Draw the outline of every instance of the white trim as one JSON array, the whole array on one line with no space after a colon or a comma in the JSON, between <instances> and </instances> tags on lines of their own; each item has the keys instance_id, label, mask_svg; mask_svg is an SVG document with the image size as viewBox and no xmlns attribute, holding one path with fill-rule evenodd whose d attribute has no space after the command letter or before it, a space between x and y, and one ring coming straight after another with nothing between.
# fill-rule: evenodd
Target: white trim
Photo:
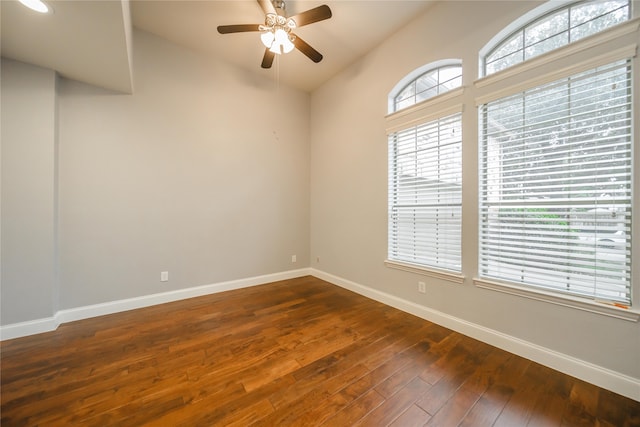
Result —
<instances>
[{"instance_id":1,"label":"white trim","mask_svg":"<svg viewBox=\"0 0 640 427\"><path fill-rule=\"evenodd\" d=\"M640 19L636 18L615 26L559 48L540 55L505 69L480 78L474 82L474 85L479 88L490 85L513 76L555 61L561 58L589 49L631 33L637 31L640 24ZM479 55L480 61L480 71L483 67L484 55Z\"/></svg>"},{"instance_id":2,"label":"white trim","mask_svg":"<svg viewBox=\"0 0 640 427\"><path fill-rule=\"evenodd\" d=\"M59 325L64 323L151 306L201 296L237 289L249 287L277 281L290 279L310 275L310 268L299 269L235 280L171 291L80 307L58 311L53 317L0 326L0 340L6 340L56 330Z\"/></svg>"},{"instance_id":3,"label":"white trim","mask_svg":"<svg viewBox=\"0 0 640 427\"><path fill-rule=\"evenodd\" d=\"M460 333L528 359L635 400L640 402L640 380L538 345L455 317L439 311L428 308L418 304L322 271L311 268L310 274L321 279L359 294L448 328Z\"/></svg>"},{"instance_id":4,"label":"white trim","mask_svg":"<svg viewBox=\"0 0 640 427\"><path fill-rule=\"evenodd\" d=\"M564 68L558 69L534 78L523 81L505 88L500 89L476 98L475 102L476 106L482 105L495 100L536 87L585 71L620 60L632 58L636 56L637 44L631 44L588 59L584 61L576 63ZM523 71L518 65L511 68Z\"/></svg>"},{"instance_id":5,"label":"white trim","mask_svg":"<svg viewBox=\"0 0 640 427\"><path fill-rule=\"evenodd\" d=\"M417 103L411 106L389 114L385 117L387 122L399 119L408 115L432 108L450 99L464 95L464 86L459 87L451 90L431 98Z\"/></svg>"},{"instance_id":6,"label":"white trim","mask_svg":"<svg viewBox=\"0 0 640 427\"><path fill-rule=\"evenodd\" d=\"M387 267L410 272L431 277L448 281L460 284L464 283L465 276L460 273L456 273L452 271L439 270L437 269L410 263L402 262L394 260L387 260L383 261Z\"/></svg>"},{"instance_id":7,"label":"white trim","mask_svg":"<svg viewBox=\"0 0 640 427\"><path fill-rule=\"evenodd\" d=\"M386 129L387 136L395 132L405 130L411 127L423 124L442 118L456 114L460 114L464 112L464 104L457 104L447 108L443 108L428 114L424 114L417 118L410 120L403 121ZM414 111L419 111L420 109Z\"/></svg>"},{"instance_id":8,"label":"white trim","mask_svg":"<svg viewBox=\"0 0 640 427\"><path fill-rule=\"evenodd\" d=\"M60 324L57 318L53 317L44 318L6 325L0 327L0 341L12 339L56 330Z\"/></svg>"},{"instance_id":9,"label":"white trim","mask_svg":"<svg viewBox=\"0 0 640 427\"><path fill-rule=\"evenodd\" d=\"M509 294L571 308L620 319L637 323L640 319L640 312L630 309L621 308L606 302L597 302L567 295L554 293L536 289L526 288L522 286L497 282L485 279L475 278L472 280L477 287Z\"/></svg>"}]
</instances>

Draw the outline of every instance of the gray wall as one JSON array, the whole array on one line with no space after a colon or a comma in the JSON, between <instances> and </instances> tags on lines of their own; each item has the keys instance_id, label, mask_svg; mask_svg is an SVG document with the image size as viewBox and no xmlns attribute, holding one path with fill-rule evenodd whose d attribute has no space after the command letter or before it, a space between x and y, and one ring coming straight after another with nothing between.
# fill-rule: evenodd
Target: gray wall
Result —
<instances>
[{"instance_id":1,"label":"gray wall","mask_svg":"<svg viewBox=\"0 0 640 427\"><path fill-rule=\"evenodd\" d=\"M119 94L65 79L58 81L59 171L55 172L55 72L3 60L2 89L2 325L53 316L55 311L309 267L309 94L278 86L271 73L264 78L180 48L147 33L134 32L134 95ZM56 231L59 236L59 308L51 305L55 290ZM160 271L169 271L169 282L160 282Z\"/></svg>"},{"instance_id":2,"label":"gray wall","mask_svg":"<svg viewBox=\"0 0 640 427\"><path fill-rule=\"evenodd\" d=\"M640 324L474 287L473 279L477 274L477 187L477 114L473 81L478 77L478 51L500 30L540 3L526 2L470 2L455 1L438 3L381 45L312 94L311 106L311 265L319 270L366 287L389 294L470 323L636 378L640 378ZM463 124L463 264L464 284L458 284L386 267L384 261L387 255L387 145L386 132L387 96L396 83L413 70L431 62L449 58L462 58L465 78ZM426 281L427 294L417 293L417 281ZM637 217L640 188L635 187L635 211ZM637 273L634 282L635 295L640 294ZM636 152L640 152L639 142L636 136Z\"/></svg>"},{"instance_id":3,"label":"gray wall","mask_svg":"<svg viewBox=\"0 0 640 427\"><path fill-rule=\"evenodd\" d=\"M0 324L6 324L51 317L57 311L56 232L57 211L56 206L56 149L56 72L13 61L2 59L1 100L1 242L1 281L2 291Z\"/></svg>"}]
</instances>

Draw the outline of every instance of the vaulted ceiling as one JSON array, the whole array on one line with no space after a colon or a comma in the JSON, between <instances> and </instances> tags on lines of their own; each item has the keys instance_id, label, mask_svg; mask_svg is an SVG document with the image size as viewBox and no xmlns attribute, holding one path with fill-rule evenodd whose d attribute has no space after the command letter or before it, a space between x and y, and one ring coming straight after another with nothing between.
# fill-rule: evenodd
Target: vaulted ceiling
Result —
<instances>
[{"instance_id":1,"label":"vaulted ceiling","mask_svg":"<svg viewBox=\"0 0 640 427\"><path fill-rule=\"evenodd\" d=\"M264 49L257 32L220 35L216 29L218 25L264 23L264 14L256 0L212 1L166 0L49 1L55 11L51 14L41 15L30 11L14 0L2 0L0 4L1 22L1 46L2 56L56 70L63 76L110 89L126 92L132 91L132 75L131 24L135 27L199 52L215 57L305 91L313 90L384 40L431 5L432 1L402 0L299 0L286 2L286 13L290 16L326 3L332 10L332 18L300 28L295 32L324 56L323 60L316 64L298 51L278 56L272 68L265 70L260 67Z\"/></svg>"}]
</instances>

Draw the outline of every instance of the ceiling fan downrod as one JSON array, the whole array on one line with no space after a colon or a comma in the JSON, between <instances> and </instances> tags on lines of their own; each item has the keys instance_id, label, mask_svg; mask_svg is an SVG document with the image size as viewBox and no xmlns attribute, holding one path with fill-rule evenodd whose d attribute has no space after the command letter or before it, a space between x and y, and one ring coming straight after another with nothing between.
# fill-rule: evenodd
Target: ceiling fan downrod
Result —
<instances>
[{"instance_id":1,"label":"ceiling fan downrod","mask_svg":"<svg viewBox=\"0 0 640 427\"><path fill-rule=\"evenodd\" d=\"M284 14L286 7L284 0L272 0L272 3L275 9L278 9L281 10Z\"/></svg>"}]
</instances>

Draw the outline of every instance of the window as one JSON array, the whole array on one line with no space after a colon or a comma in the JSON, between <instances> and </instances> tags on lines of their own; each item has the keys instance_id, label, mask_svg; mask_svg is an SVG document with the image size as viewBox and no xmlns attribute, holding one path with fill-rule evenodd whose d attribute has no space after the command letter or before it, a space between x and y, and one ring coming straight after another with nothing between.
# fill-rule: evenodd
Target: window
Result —
<instances>
[{"instance_id":1,"label":"window","mask_svg":"<svg viewBox=\"0 0 640 427\"><path fill-rule=\"evenodd\" d=\"M597 0L577 3L549 13L523 26L508 36L487 54L484 59L484 75L489 75L505 69L524 61L604 30L629 19L630 15L630 5L628 0Z\"/></svg>"},{"instance_id":2,"label":"window","mask_svg":"<svg viewBox=\"0 0 640 427\"><path fill-rule=\"evenodd\" d=\"M390 158L389 173L389 259L457 271L461 270L460 251L461 211L461 114L456 114L403 130L389 135Z\"/></svg>"},{"instance_id":3,"label":"window","mask_svg":"<svg viewBox=\"0 0 640 427\"><path fill-rule=\"evenodd\" d=\"M394 111L422 102L415 113L407 118L401 114L399 121L388 135L389 157L389 210L388 261L406 263L420 267L433 268L455 272L461 272L461 226L462 142L461 105L453 110L441 108L442 100L437 96L461 86L461 66L459 62L429 69L419 75L390 96L390 108ZM393 121L393 114L388 117ZM453 95L461 96L461 92Z\"/></svg>"},{"instance_id":4,"label":"window","mask_svg":"<svg viewBox=\"0 0 640 427\"><path fill-rule=\"evenodd\" d=\"M398 111L456 88L462 86L462 67L458 64L447 65L432 69L424 73L406 85L394 98L393 111Z\"/></svg>"},{"instance_id":5,"label":"window","mask_svg":"<svg viewBox=\"0 0 640 427\"><path fill-rule=\"evenodd\" d=\"M491 100L480 104L479 273L481 278L495 279L536 289L631 305L631 253L633 113L631 56L625 54L619 59L593 60L592 66L567 70L565 77L515 90L501 92ZM559 26L547 24L556 20L567 21L565 40L572 40L597 31L629 17L629 2L614 1L578 3L528 24L519 32L525 40L555 40ZM508 61L497 62L496 57L506 58L506 41L486 57L486 69L502 69ZM526 38L530 28L538 28L536 37ZM527 55L526 44L519 55Z\"/></svg>"}]
</instances>

